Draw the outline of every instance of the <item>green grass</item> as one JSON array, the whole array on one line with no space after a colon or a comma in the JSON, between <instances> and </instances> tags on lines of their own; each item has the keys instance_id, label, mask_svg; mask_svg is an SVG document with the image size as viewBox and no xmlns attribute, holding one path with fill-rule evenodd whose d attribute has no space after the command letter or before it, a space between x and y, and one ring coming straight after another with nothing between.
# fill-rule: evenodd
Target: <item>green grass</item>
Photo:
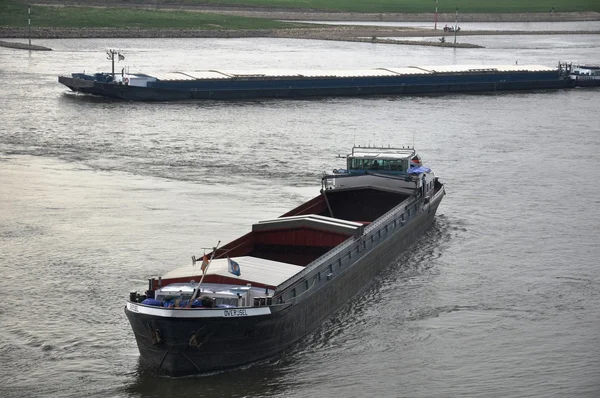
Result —
<instances>
[{"instance_id":1,"label":"green grass","mask_svg":"<svg viewBox=\"0 0 600 398\"><path fill-rule=\"evenodd\" d=\"M33 27L59 27L86 28L101 27L149 29L154 28L213 29L271 29L289 27L293 25L264 19L240 17L180 11L167 12L163 11L119 8L61 7L33 6L31 18ZM170 4L217 4L259 6L268 6L281 8L314 9L337 11L370 12L376 13L397 12L415 13L420 12L433 13L435 6L435 0L217 0L111 0L124 6L131 4L142 4L166 6ZM600 0L445 0L439 0L438 12L454 12L457 6L460 13L482 13L549 12L553 7L556 12L591 11L600 12ZM0 0L0 26L27 27L27 0ZM102 0L80 0L81 4L102 4ZM60 0L54 0L55 4L60 4Z\"/></svg>"},{"instance_id":2,"label":"green grass","mask_svg":"<svg viewBox=\"0 0 600 398\"><path fill-rule=\"evenodd\" d=\"M299 24L292 24L263 19L180 11L168 12L148 10L113 8L65 7L55 7L33 6L31 12L32 27L94 28L167 29L171 28L188 29L265 29L288 28L292 26L303 26ZM28 20L27 5L13 0L4 0L0 5L0 26L21 27L27 27Z\"/></svg>"},{"instance_id":3,"label":"green grass","mask_svg":"<svg viewBox=\"0 0 600 398\"><path fill-rule=\"evenodd\" d=\"M158 0L162 3L213 4L241 5L325 10L332 11L367 12L379 13L400 12L400 13L435 12L435 0ZM438 12L455 12L457 6L460 12L469 13L510 13L533 12L549 12L554 6L555 12L595 11L600 12L600 0L449 0L438 0Z\"/></svg>"}]
</instances>

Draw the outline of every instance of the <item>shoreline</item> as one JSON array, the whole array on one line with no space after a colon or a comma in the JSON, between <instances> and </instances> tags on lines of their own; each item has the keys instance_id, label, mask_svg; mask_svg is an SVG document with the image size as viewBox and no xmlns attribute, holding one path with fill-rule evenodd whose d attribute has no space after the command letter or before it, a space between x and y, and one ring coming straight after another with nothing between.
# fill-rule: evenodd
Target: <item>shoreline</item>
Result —
<instances>
[{"instance_id":1,"label":"shoreline","mask_svg":"<svg viewBox=\"0 0 600 398\"><path fill-rule=\"evenodd\" d=\"M454 36L454 32L444 32L440 27L436 30L432 29L380 26L347 26L338 25L332 26L309 28L301 28L234 30L168 29L133 29L111 28L35 28L31 30L31 39L69 39L78 38L82 39L99 38L274 38L353 41L359 39L371 38L402 37L412 38L417 37L433 37ZM488 30L469 31L462 30L457 33L457 37L500 35L570 35L574 34L583 35L598 35L600 31L570 31L550 30L546 31ZM12 28L0 27L0 38L26 39L30 36L27 28Z\"/></svg>"},{"instance_id":2,"label":"shoreline","mask_svg":"<svg viewBox=\"0 0 600 398\"><path fill-rule=\"evenodd\" d=\"M454 13L439 13L438 18L439 29L384 26L354 25L315 25L311 27L267 29L169 29L162 28L150 29L122 28L88 28L34 27L30 33L27 27L0 27L0 38L21 39L39 39L104 38L275 38L354 41L374 40L389 37L433 37L454 36L454 32L444 32L441 26L454 23L456 17ZM151 4L144 0L110 0L103 2L98 0L85 4L86 7L149 9L165 11L187 11L286 21L373 22L433 22L434 13L416 13L412 14L400 13L363 13L329 12L310 10L213 5L168 4L170 5ZM547 22L600 21L600 12L573 12L569 13L464 14L460 15L459 22ZM600 34L600 31L562 31L558 30L538 31L468 31L462 30L456 36L461 37L475 35L529 35ZM42 0L33 4L52 7L67 6L80 7L82 3L48 0Z\"/></svg>"}]
</instances>

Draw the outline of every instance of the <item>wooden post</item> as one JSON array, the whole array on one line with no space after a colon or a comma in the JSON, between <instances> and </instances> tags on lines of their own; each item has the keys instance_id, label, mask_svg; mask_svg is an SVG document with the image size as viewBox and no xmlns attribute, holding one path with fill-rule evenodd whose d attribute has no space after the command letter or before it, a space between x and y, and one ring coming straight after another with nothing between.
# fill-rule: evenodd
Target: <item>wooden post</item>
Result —
<instances>
[{"instance_id":1,"label":"wooden post","mask_svg":"<svg viewBox=\"0 0 600 398\"><path fill-rule=\"evenodd\" d=\"M28 8L28 23L29 41L29 46L31 46L31 20L30 16L31 12L31 6L29 3Z\"/></svg>"},{"instance_id":2,"label":"wooden post","mask_svg":"<svg viewBox=\"0 0 600 398\"><path fill-rule=\"evenodd\" d=\"M458 27L457 23L458 13L458 6L456 9L455 24L454 31L455 35L454 36L454 45L456 45L456 38Z\"/></svg>"},{"instance_id":3,"label":"wooden post","mask_svg":"<svg viewBox=\"0 0 600 398\"><path fill-rule=\"evenodd\" d=\"M437 30L438 13L438 0L436 0L435 12L434 25L434 30Z\"/></svg>"}]
</instances>

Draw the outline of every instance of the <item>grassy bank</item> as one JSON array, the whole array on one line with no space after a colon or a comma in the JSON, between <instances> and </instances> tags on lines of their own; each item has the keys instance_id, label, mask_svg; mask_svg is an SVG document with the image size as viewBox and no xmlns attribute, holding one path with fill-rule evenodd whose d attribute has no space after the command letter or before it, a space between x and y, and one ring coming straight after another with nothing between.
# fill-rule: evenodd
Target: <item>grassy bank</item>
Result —
<instances>
[{"instance_id":1,"label":"grassy bank","mask_svg":"<svg viewBox=\"0 0 600 398\"><path fill-rule=\"evenodd\" d=\"M152 8L165 8L169 7L235 5L255 7L275 7L279 9L316 10L379 13L433 13L436 0L238 0L68 0L64 3L60 0L39 0L55 5L51 6L33 5L31 15L33 27L76 28L184 29L236 30L241 29L276 29L303 25L277 22L273 20L187 11L160 11ZM551 15L551 11L557 12L580 12L587 11L600 12L600 0L505 0L501 2L494 0L455 0L451 2L439 0L438 9L440 13L453 13L457 5L461 13L487 14L504 13L520 13L537 12ZM27 27L27 0L0 0L0 27ZM103 5L118 6L118 8L102 7ZM64 4L77 4L77 6L61 6ZM142 10L140 6L148 6Z\"/></svg>"},{"instance_id":2,"label":"grassy bank","mask_svg":"<svg viewBox=\"0 0 600 398\"><path fill-rule=\"evenodd\" d=\"M115 28L148 29L208 29L212 30L225 29L274 29L304 25L277 22L272 20L256 18L249 18L227 15L209 14L196 12L172 11L166 12L162 11L119 8L64 7L33 6L31 11L32 27L82 28ZM26 27L28 22L27 4L14 0L4 0L0 5L0 26L15 27Z\"/></svg>"},{"instance_id":3,"label":"grassy bank","mask_svg":"<svg viewBox=\"0 0 600 398\"><path fill-rule=\"evenodd\" d=\"M434 12L436 0L108 0L109 3L131 4L166 5L179 5L242 6L289 9L332 11L370 13L413 13ZM600 12L600 1L595 0L459 0L438 0L438 12L454 12L457 6L461 13L513 13L552 12L582 12L591 11ZM77 0L82 4L88 2L98 2L98 0ZM62 0L50 0L54 2L59 2Z\"/></svg>"}]
</instances>

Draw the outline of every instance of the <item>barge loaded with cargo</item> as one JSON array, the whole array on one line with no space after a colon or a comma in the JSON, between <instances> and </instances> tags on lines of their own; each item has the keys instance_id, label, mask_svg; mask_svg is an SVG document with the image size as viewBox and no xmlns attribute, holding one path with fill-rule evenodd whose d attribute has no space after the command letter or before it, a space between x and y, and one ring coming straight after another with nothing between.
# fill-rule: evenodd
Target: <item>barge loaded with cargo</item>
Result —
<instances>
[{"instance_id":1,"label":"barge loaded with cargo","mask_svg":"<svg viewBox=\"0 0 600 398\"><path fill-rule=\"evenodd\" d=\"M154 73L128 72L124 69L118 73L105 73L87 74L74 72L71 76L59 76L59 82L76 92L132 101L220 100L263 98L300 98L304 97L424 94L488 92L523 90L558 89L577 87L583 80L570 78L571 64L560 63L557 68L538 65L462 65L440 66L413 66L398 68L381 68L365 70L259 70L245 71L201 70L184 72ZM583 83L588 86L600 83L588 80Z\"/></svg>"},{"instance_id":2,"label":"barge loaded with cargo","mask_svg":"<svg viewBox=\"0 0 600 398\"><path fill-rule=\"evenodd\" d=\"M161 374L177 376L208 372L238 366L277 354L313 330L351 298L367 286L380 271L387 267L405 250L424 235L433 222L438 207L445 193L444 186L422 162L413 148L372 148L356 147L346 157L346 167L323 175L320 194L278 218L254 223L250 232L201 256L201 261L176 269L162 276L149 279L148 288L143 294L131 291L125 310L136 339L142 364Z\"/></svg>"}]
</instances>

